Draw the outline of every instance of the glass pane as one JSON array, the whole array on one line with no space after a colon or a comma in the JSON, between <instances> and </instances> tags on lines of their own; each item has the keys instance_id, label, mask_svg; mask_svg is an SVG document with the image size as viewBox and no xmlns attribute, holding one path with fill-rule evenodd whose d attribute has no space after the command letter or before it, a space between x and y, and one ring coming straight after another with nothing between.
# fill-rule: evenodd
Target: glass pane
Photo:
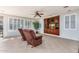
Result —
<instances>
[{"instance_id":1,"label":"glass pane","mask_svg":"<svg viewBox=\"0 0 79 59\"><path fill-rule=\"evenodd\" d=\"M9 21L9 29L12 30L13 30L13 19L10 18Z\"/></svg>"},{"instance_id":2,"label":"glass pane","mask_svg":"<svg viewBox=\"0 0 79 59\"><path fill-rule=\"evenodd\" d=\"M28 29L29 27L29 20L28 22Z\"/></svg>"},{"instance_id":3,"label":"glass pane","mask_svg":"<svg viewBox=\"0 0 79 59\"><path fill-rule=\"evenodd\" d=\"M65 28L68 29L69 27L69 16L65 16Z\"/></svg>"},{"instance_id":4,"label":"glass pane","mask_svg":"<svg viewBox=\"0 0 79 59\"><path fill-rule=\"evenodd\" d=\"M76 18L75 20L75 15L72 15L71 18L71 29L75 29L75 25L76 27L75 22Z\"/></svg>"},{"instance_id":5,"label":"glass pane","mask_svg":"<svg viewBox=\"0 0 79 59\"><path fill-rule=\"evenodd\" d=\"M23 27L23 20L21 20L21 24L20 25L22 29Z\"/></svg>"},{"instance_id":6,"label":"glass pane","mask_svg":"<svg viewBox=\"0 0 79 59\"><path fill-rule=\"evenodd\" d=\"M28 21L28 28L31 28L31 21Z\"/></svg>"},{"instance_id":7,"label":"glass pane","mask_svg":"<svg viewBox=\"0 0 79 59\"><path fill-rule=\"evenodd\" d=\"M16 23L17 19L14 19L14 30L18 29L17 28L16 24L18 23Z\"/></svg>"},{"instance_id":8,"label":"glass pane","mask_svg":"<svg viewBox=\"0 0 79 59\"><path fill-rule=\"evenodd\" d=\"M28 23L26 19L25 21L25 27L27 28L28 27Z\"/></svg>"},{"instance_id":9,"label":"glass pane","mask_svg":"<svg viewBox=\"0 0 79 59\"><path fill-rule=\"evenodd\" d=\"M18 28L20 28L20 19L18 19Z\"/></svg>"}]
</instances>

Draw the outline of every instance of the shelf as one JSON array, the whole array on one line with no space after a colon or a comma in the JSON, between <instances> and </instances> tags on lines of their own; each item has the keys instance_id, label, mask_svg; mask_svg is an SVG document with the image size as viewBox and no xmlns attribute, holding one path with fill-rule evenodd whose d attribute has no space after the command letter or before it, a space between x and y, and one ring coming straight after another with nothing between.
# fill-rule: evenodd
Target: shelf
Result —
<instances>
[{"instance_id":1,"label":"shelf","mask_svg":"<svg viewBox=\"0 0 79 59\"><path fill-rule=\"evenodd\" d=\"M45 24L44 28L44 32L47 33L58 35L59 35L59 16L54 16L56 17L52 17L50 18L44 19L44 26ZM52 29L52 27L53 27L53 28Z\"/></svg>"}]
</instances>

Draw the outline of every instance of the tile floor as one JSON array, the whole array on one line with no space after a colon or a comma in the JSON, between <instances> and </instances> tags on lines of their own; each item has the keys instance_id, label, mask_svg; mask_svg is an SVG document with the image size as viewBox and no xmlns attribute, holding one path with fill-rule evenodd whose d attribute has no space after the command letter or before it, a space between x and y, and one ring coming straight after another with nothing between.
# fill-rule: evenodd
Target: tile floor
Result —
<instances>
[{"instance_id":1,"label":"tile floor","mask_svg":"<svg viewBox=\"0 0 79 59\"><path fill-rule=\"evenodd\" d=\"M45 35L44 34L42 41L43 39L43 43L40 45L36 47L32 48L31 49L31 45L27 45L27 42L26 41L22 41L21 38L21 37L5 38L7 39L0 38L0 52L3 53L77 53L78 51L79 46L79 42L77 41L75 41L67 39L59 38L51 36Z\"/></svg>"}]
</instances>

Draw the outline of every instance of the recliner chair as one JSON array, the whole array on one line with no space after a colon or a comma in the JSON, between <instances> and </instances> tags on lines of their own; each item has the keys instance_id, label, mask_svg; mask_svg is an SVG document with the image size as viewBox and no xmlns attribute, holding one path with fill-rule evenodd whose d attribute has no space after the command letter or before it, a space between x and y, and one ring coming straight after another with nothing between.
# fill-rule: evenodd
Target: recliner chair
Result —
<instances>
[{"instance_id":1,"label":"recliner chair","mask_svg":"<svg viewBox=\"0 0 79 59\"><path fill-rule=\"evenodd\" d=\"M27 40L27 43L31 45L33 46L31 47L35 47L41 44L42 42L42 36L36 36L36 35L33 30L26 29L24 30L23 31L24 35Z\"/></svg>"}]
</instances>

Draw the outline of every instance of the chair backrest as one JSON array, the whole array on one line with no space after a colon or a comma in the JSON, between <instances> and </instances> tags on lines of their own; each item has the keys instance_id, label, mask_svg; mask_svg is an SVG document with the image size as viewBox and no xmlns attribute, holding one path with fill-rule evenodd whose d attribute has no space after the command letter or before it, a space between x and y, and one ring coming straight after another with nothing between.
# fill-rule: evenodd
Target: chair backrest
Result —
<instances>
[{"instance_id":1,"label":"chair backrest","mask_svg":"<svg viewBox=\"0 0 79 59\"><path fill-rule=\"evenodd\" d=\"M33 37L30 32L30 30L26 29L24 30L23 31L24 35L28 42L32 42L34 38Z\"/></svg>"},{"instance_id":2,"label":"chair backrest","mask_svg":"<svg viewBox=\"0 0 79 59\"><path fill-rule=\"evenodd\" d=\"M35 39L36 37L36 35L34 31L32 30L30 30L30 32L33 38Z\"/></svg>"},{"instance_id":3,"label":"chair backrest","mask_svg":"<svg viewBox=\"0 0 79 59\"><path fill-rule=\"evenodd\" d=\"M23 40L26 40L25 35L24 37L23 29L18 29L21 35Z\"/></svg>"}]
</instances>

